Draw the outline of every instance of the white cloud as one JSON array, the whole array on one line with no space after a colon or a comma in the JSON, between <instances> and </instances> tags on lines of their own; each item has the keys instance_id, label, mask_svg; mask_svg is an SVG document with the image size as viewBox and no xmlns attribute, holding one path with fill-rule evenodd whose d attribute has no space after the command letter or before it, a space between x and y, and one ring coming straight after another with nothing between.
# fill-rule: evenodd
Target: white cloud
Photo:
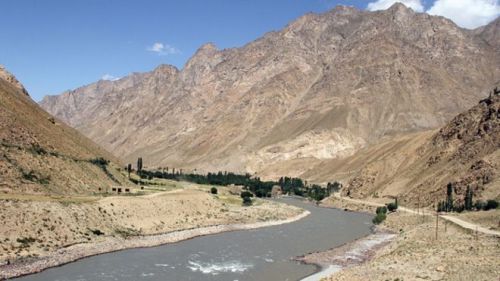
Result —
<instances>
[{"instance_id":1,"label":"white cloud","mask_svg":"<svg viewBox=\"0 0 500 281\"><path fill-rule=\"evenodd\" d=\"M108 74L104 74L101 78L101 80L115 81L121 79L118 77L116 77L112 75Z\"/></svg>"},{"instance_id":2,"label":"white cloud","mask_svg":"<svg viewBox=\"0 0 500 281\"><path fill-rule=\"evenodd\" d=\"M466 28L472 29L487 24L493 20L500 16L500 0L435 0L431 7L425 12L429 14L443 16L450 19L460 26ZM399 2L403 4L417 12L424 12L423 0L378 0L369 3L367 6L367 10L373 11L378 10L383 10L391 7L394 3Z\"/></svg>"},{"instance_id":3,"label":"white cloud","mask_svg":"<svg viewBox=\"0 0 500 281\"><path fill-rule=\"evenodd\" d=\"M389 9L387 8L391 7L394 3L399 2L412 9L417 12L423 12L424 8L422 2L419 0L376 0L378 1L370 2L367 6L367 10L372 11Z\"/></svg>"},{"instance_id":4,"label":"white cloud","mask_svg":"<svg viewBox=\"0 0 500 281\"><path fill-rule=\"evenodd\" d=\"M181 52L178 49L168 44L165 44L160 42L156 42L151 46L147 48L148 51L156 53L159 55L165 55L178 54Z\"/></svg>"},{"instance_id":5,"label":"white cloud","mask_svg":"<svg viewBox=\"0 0 500 281\"><path fill-rule=\"evenodd\" d=\"M471 29L484 25L497 18L500 14L500 8L499 1L491 0L436 0L432 6L427 12L432 15L438 15L446 17L454 21L459 26Z\"/></svg>"}]
</instances>

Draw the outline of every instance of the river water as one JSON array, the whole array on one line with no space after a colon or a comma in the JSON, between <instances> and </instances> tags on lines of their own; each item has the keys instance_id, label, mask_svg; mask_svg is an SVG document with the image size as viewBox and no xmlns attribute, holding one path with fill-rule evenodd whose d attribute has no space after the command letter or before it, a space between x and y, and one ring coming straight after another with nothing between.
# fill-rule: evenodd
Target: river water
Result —
<instances>
[{"instance_id":1,"label":"river water","mask_svg":"<svg viewBox=\"0 0 500 281\"><path fill-rule=\"evenodd\" d=\"M317 266L301 264L291 258L313 252L326 250L360 238L370 233L371 215L319 207L290 198L280 200L308 210L312 213L307 217L293 223L251 230L229 232L196 238L176 243L151 248L126 250L87 258L59 267L49 269L40 273L23 277L15 280L58 281L89 281L108 280L133 281L144 280L179 281L198 280L209 281L236 280L243 281L257 280L262 281L273 280L299 280L318 271Z\"/></svg>"}]
</instances>

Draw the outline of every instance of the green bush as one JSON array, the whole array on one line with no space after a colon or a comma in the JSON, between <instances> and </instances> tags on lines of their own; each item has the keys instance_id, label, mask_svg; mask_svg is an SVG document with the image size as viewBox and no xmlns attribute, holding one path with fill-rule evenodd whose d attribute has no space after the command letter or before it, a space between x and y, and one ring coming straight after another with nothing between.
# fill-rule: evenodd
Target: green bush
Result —
<instances>
[{"instance_id":1,"label":"green bush","mask_svg":"<svg viewBox=\"0 0 500 281\"><path fill-rule=\"evenodd\" d=\"M105 234L105 233L98 229L90 229L91 232L95 235L100 236Z\"/></svg>"},{"instance_id":2,"label":"green bush","mask_svg":"<svg viewBox=\"0 0 500 281\"><path fill-rule=\"evenodd\" d=\"M97 157L99 158L90 159L89 162L95 165L101 166L105 166L109 164L109 160L106 160L106 159L102 157Z\"/></svg>"},{"instance_id":3,"label":"green bush","mask_svg":"<svg viewBox=\"0 0 500 281\"><path fill-rule=\"evenodd\" d=\"M383 206L384 207L377 207L376 212L376 214L384 214L384 216L387 212L387 207Z\"/></svg>"},{"instance_id":4,"label":"green bush","mask_svg":"<svg viewBox=\"0 0 500 281\"><path fill-rule=\"evenodd\" d=\"M488 200L487 201L484 207L483 206L483 210L485 210L485 211L498 208L499 203L495 200L490 200L492 199Z\"/></svg>"},{"instance_id":5,"label":"green bush","mask_svg":"<svg viewBox=\"0 0 500 281\"><path fill-rule=\"evenodd\" d=\"M381 212L380 213L376 213L378 214L373 218L372 222L377 225L383 222L386 218L386 214Z\"/></svg>"},{"instance_id":6,"label":"green bush","mask_svg":"<svg viewBox=\"0 0 500 281\"><path fill-rule=\"evenodd\" d=\"M249 197L250 198L254 196L251 192L247 191L243 191L242 193L241 191L240 197L244 199L245 197Z\"/></svg>"},{"instance_id":7,"label":"green bush","mask_svg":"<svg viewBox=\"0 0 500 281\"><path fill-rule=\"evenodd\" d=\"M217 194L218 192L217 188L216 187L212 187L210 190L211 194Z\"/></svg>"},{"instance_id":8,"label":"green bush","mask_svg":"<svg viewBox=\"0 0 500 281\"><path fill-rule=\"evenodd\" d=\"M243 198L243 206L251 206L252 204L252 199L250 197L246 196L241 198Z\"/></svg>"},{"instance_id":9,"label":"green bush","mask_svg":"<svg viewBox=\"0 0 500 281\"><path fill-rule=\"evenodd\" d=\"M396 203L391 203L387 204L387 207L388 211L393 212L396 210L397 210L398 206L397 207Z\"/></svg>"},{"instance_id":10,"label":"green bush","mask_svg":"<svg viewBox=\"0 0 500 281\"><path fill-rule=\"evenodd\" d=\"M37 241L35 240L37 239L30 237L25 237L21 238L17 238L17 240L16 241L21 244L21 247L25 248L31 246L29 245Z\"/></svg>"},{"instance_id":11,"label":"green bush","mask_svg":"<svg viewBox=\"0 0 500 281\"><path fill-rule=\"evenodd\" d=\"M480 210L484 209L486 205L486 203L485 202L481 200L477 200L474 205L475 209L479 211Z\"/></svg>"}]
</instances>

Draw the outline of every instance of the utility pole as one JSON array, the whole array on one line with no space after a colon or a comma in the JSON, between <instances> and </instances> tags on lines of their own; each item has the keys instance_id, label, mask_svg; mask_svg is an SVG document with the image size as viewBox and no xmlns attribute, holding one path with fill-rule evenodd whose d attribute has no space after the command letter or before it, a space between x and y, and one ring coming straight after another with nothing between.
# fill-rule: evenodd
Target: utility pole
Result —
<instances>
[{"instance_id":1,"label":"utility pole","mask_svg":"<svg viewBox=\"0 0 500 281\"><path fill-rule=\"evenodd\" d=\"M438 239L438 226L439 218L439 214L437 210L436 208L436 226L435 231L436 229L435 236L436 242Z\"/></svg>"},{"instance_id":2,"label":"utility pole","mask_svg":"<svg viewBox=\"0 0 500 281\"><path fill-rule=\"evenodd\" d=\"M417 215L421 214L420 213L420 193L419 191L418 200L417 211Z\"/></svg>"}]
</instances>

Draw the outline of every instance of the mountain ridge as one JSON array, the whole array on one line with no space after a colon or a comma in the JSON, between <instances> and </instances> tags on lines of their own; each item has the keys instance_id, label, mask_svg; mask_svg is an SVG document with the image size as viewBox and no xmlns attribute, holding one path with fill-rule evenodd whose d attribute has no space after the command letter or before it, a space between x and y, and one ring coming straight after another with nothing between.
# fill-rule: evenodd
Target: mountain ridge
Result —
<instances>
[{"instance_id":1,"label":"mountain ridge","mask_svg":"<svg viewBox=\"0 0 500 281\"><path fill-rule=\"evenodd\" d=\"M500 61L499 51L484 39L495 32L471 31L460 28L448 19L415 12L401 5L396 5L385 11L368 12L349 7L339 7L322 14L305 14L279 31L273 31L241 47L220 50L213 44L208 43L200 47L183 69L166 66L142 75L133 83L126 77L97 88L94 84L65 93L59 97L45 98L40 105L117 155L123 155L126 161L132 162L138 157L143 157L147 166L173 166L202 171L227 170L257 173L272 165L307 158L319 163L325 155L331 158L346 157L388 135L438 128L458 113L464 111L485 95L486 87L500 76L497 66ZM483 30L496 30L492 24Z\"/></svg>"}]
</instances>

